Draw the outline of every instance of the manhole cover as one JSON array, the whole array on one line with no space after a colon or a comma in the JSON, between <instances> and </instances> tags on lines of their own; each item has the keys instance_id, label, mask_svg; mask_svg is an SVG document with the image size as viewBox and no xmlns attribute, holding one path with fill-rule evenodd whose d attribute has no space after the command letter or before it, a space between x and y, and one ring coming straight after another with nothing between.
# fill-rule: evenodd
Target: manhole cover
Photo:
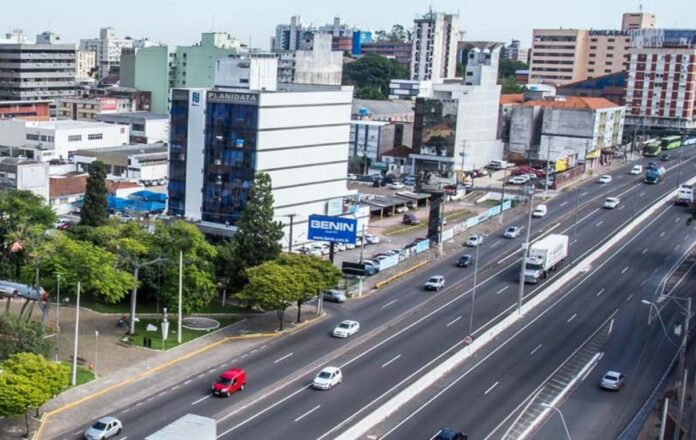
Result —
<instances>
[{"instance_id":1,"label":"manhole cover","mask_svg":"<svg viewBox=\"0 0 696 440\"><path fill-rule=\"evenodd\" d=\"M203 331L216 329L220 327L219 321L210 318L200 317L190 317L182 319L182 327L193 330L198 330Z\"/></svg>"}]
</instances>

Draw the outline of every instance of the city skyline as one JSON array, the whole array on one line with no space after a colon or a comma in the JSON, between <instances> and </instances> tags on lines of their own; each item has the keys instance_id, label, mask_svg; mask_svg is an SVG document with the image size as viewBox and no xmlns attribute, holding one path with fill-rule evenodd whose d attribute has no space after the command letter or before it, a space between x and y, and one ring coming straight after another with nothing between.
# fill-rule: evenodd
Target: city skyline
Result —
<instances>
[{"instance_id":1,"label":"city skyline","mask_svg":"<svg viewBox=\"0 0 696 440\"><path fill-rule=\"evenodd\" d=\"M101 27L113 27L120 37L130 36L134 38L151 37L169 44L191 44L199 39L200 33L209 31L228 32L246 44L250 41L253 47L267 49L277 24L289 22L291 15L300 15L304 24L322 25L331 22L334 16L338 16L349 25L370 30L387 29L398 23L410 28L415 17L427 11L424 5L413 0L399 2L387 1L371 4L370 13L345 4L331 5L317 1L304 1L291 8L272 8L272 2L263 0L248 5L237 15L233 8L220 10L220 2L213 0L200 0L194 10L181 1L167 2L156 0L143 4L128 0L100 5L98 20L86 20L93 9L85 0L70 0L58 3L49 3L39 0L29 0L13 6L13 12L0 17L0 35L19 28L32 38L35 34L48 30L58 33L64 42L78 43L80 38L96 37ZM534 7L507 0L491 1L472 9L466 4L450 0L441 0L430 4L434 10L460 14L460 29L466 31L466 40L489 40L507 42L514 38L521 40L523 47L530 47L533 28L577 28L620 29L622 12L638 12L640 2L621 0L608 5L598 0L568 5L561 11L553 10L551 0L537 0ZM642 2L644 12L656 14L658 28L694 28L689 12L687 0L674 0L666 3L652 0ZM37 20L35 13L40 8L46 12L45 19ZM493 23L479 17L495 17ZM525 15L532 15L524 20L516 19ZM501 10L508 11L504 16L498 16ZM543 14L533 14L543 9ZM602 7L603 14L597 14Z\"/></svg>"}]
</instances>

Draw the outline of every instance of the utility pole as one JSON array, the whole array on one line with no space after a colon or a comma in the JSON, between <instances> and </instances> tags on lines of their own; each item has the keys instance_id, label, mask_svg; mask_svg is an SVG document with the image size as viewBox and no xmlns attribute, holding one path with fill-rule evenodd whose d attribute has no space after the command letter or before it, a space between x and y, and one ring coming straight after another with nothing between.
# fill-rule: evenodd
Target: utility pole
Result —
<instances>
[{"instance_id":1,"label":"utility pole","mask_svg":"<svg viewBox=\"0 0 696 440\"><path fill-rule=\"evenodd\" d=\"M504 209L505 199L505 189L506 181L507 169L507 165L504 169L504 173L502 186L501 199L501 210L500 214L499 219L500 224L503 224Z\"/></svg>"},{"instance_id":2,"label":"utility pole","mask_svg":"<svg viewBox=\"0 0 696 440\"><path fill-rule=\"evenodd\" d=\"M681 170L683 162L683 155L685 147L684 144L685 136L683 131L680 131L681 145L680 149L681 148L679 160L679 164L677 168L677 187L679 187L681 183Z\"/></svg>"},{"instance_id":3,"label":"utility pole","mask_svg":"<svg viewBox=\"0 0 696 440\"><path fill-rule=\"evenodd\" d=\"M531 194L529 206L527 231L526 234L526 240L522 247L522 257L519 282L518 297L518 314L521 315L522 311L525 278L526 262L530 241L531 224L534 201L534 184L531 185Z\"/></svg>"},{"instance_id":4,"label":"utility pole","mask_svg":"<svg viewBox=\"0 0 696 440\"><path fill-rule=\"evenodd\" d=\"M182 337L182 322L183 316L182 316L183 284L183 252L184 251L180 250L179 261L179 267L178 306L178 311L177 334L177 343L181 345Z\"/></svg>"},{"instance_id":5,"label":"utility pole","mask_svg":"<svg viewBox=\"0 0 696 440\"><path fill-rule=\"evenodd\" d=\"M677 386L679 397L679 408L675 432L674 433L674 440L679 440L682 423L683 409L685 397L686 383L685 359L690 320L691 308L691 299L689 296L686 300L686 314L684 320L684 326L682 329L682 337L680 347L679 367L678 371L680 375L680 379Z\"/></svg>"},{"instance_id":6,"label":"utility pole","mask_svg":"<svg viewBox=\"0 0 696 440\"><path fill-rule=\"evenodd\" d=\"M57 289L56 312L56 331L57 329L56 346L55 361L58 361L59 350L60 328L60 274L57 274Z\"/></svg>"},{"instance_id":7,"label":"utility pole","mask_svg":"<svg viewBox=\"0 0 696 440\"><path fill-rule=\"evenodd\" d=\"M77 287L76 312L76 317L74 335L73 361L72 370L71 385L74 386L76 385L77 375L77 369L78 347L79 322L80 306L80 293L81 285L78 280Z\"/></svg>"},{"instance_id":8,"label":"utility pole","mask_svg":"<svg viewBox=\"0 0 696 440\"><path fill-rule=\"evenodd\" d=\"M578 219L579 203L580 187L576 187L576 198L574 218L573 235L573 242L569 244L571 245L570 253L571 251L570 258L570 263L573 263L575 243L577 239L577 225Z\"/></svg>"},{"instance_id":9,"label":"utility pole","mask_svg":"<svg viewBox=\"0 0 696 440\"><path fill-rule=\"evenodd\" d=\"M481 245L477 244L476 249L474 265L474 273L472 293L472 299L470 315L468 336L471 336L473 333L473 321L474 315L475 299L477 283L478 260L479 256L479 249Z\"/></svg>"},{"instance_id":10,"label":"utility pole","mask_svg":"<svg viewBox=\"0 0 696 440\"><path fill-rule=\"evenodd\" d=\"M440 210L441 211L439 224L438 239L438 257L441 258L443 254L443 231L444 223L445 207L446 193L443 192L442 197L440 203L441 203Z\"/></svg>"},{"instance_id":11,"label":"utility pole","mask_svg":"<svg viewBox=\"0 0 696 440\"><path fill-rule=\"evenodd\" d=\"M298 214L292 213L290 214L285 215L290 218L289 228L288 247L288 252L292 252L293 237L293 233L294 217Z\"/></svg>"}]
</instances>

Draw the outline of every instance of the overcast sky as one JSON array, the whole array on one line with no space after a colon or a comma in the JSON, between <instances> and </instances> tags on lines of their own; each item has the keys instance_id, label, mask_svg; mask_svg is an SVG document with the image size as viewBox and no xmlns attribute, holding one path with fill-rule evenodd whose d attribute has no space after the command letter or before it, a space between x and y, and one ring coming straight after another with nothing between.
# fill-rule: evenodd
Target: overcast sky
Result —
<instances>
[{"instance_id":1,"label":"overcast sky","mask_svg":"<svg viewBox=\"0 0 696 440\"><path fill-rule=\"evenodd\" d=\"M436 10L460 14L460 26L467 34L467 39L482 39L508 42L512 38L520 39L525 47L529 45L532 29L554 27L609 29L620 28L622 12L636 12L640 4L639 0L484 0L433 0L429 3L421 0L341 0L297 0L293 1L271 0L108 0L0 0L0 34L15 29L22 29L31 36L47 29L59 34L65 42L78 42L80 38L96 37L100 27L110 26L115 28L117 35L139 37L150 36L172 44L191 44L197 42L201 32L213 30L229 32L245 42L251 40L253 46L267 49L276 24L289 22L290 15L301 15L303 23L319 25L331 22L335 15L339 15L344 22L371 30L387 28L396 23L412 26L412 19L430 4ZM644 11L657 14L658 27L696 28L696 0L644 0Z\"/></svg>"}]
</instances>

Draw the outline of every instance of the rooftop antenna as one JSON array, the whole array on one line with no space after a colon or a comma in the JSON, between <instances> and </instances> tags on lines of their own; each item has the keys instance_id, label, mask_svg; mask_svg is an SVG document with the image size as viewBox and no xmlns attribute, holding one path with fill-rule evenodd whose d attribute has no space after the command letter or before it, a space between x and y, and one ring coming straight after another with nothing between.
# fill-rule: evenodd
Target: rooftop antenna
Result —
<instances>
[{"instance_id":1,"label":"rooftop antenna","mask_svg":"<svg viewBox=\"0 0 696 440\"><path fill-rule=\"evenodd\" d=\"M639 12L641 12L642 14L643 10L643 3L641 0L639 3Z\"/></svg>"}]
</instances>

